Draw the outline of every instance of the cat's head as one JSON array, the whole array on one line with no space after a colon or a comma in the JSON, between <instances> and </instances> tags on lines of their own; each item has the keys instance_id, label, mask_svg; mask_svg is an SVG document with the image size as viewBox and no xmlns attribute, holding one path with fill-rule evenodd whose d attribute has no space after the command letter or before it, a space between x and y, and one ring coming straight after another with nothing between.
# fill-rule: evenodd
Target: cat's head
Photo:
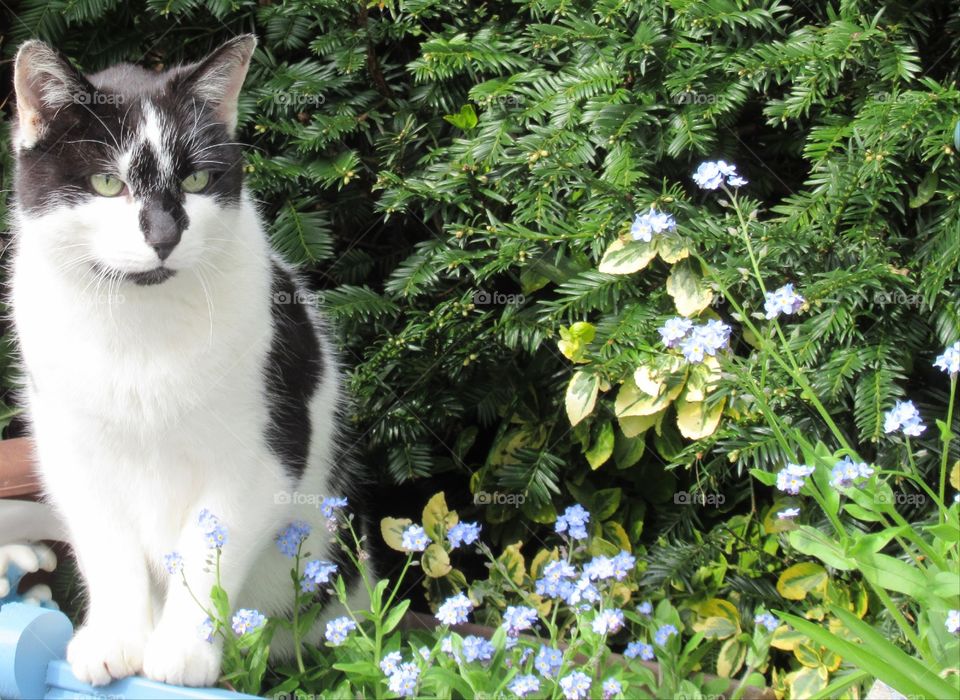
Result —
<instances>
[{"instance_id":1,"label":"cat's head","mask_svg":"<svg viewBox=\"0 0 960 700\"><path fill-rule=\"evenodd\" d=\"M243 160L240 145L235 143L238 97L257 40L249 34L227 42L198 63L176 67L159 74L127 63L85 77L52 48L39 41L26 42L17 53L14 75L18 119L13 136L17 164L15 183L17 208L25 224L20 235L42 237L41 243L62 269L126 280L143 285L162 283L179 271L217 262L211 258L231 234L224 211L238 208L241 196Z\"/></svg>"}]
</instances>

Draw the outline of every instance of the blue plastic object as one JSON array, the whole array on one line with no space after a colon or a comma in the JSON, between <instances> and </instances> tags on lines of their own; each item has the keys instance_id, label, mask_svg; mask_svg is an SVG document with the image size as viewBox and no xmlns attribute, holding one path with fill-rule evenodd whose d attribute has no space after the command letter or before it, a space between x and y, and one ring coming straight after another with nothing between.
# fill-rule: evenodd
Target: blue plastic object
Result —
<instances>
[{"instance_id":1,"label":"blue plastic object","mask_svg":"<svg viewBox=\"0 0 960 700\"><path fill-rule=\"evenodd\" d=\"M254 696L213 688L191 688L168 685L133 676L105 686L95 687L79 682L72 674L68 665L64 660L66 647L73 634L72 624L62 612L20 603L8 603L0 607L0 698L7 700L42 700L109 698L132 700L163 700L170 699L201 700L254 699Z\"/></svg>"}]
</instances>

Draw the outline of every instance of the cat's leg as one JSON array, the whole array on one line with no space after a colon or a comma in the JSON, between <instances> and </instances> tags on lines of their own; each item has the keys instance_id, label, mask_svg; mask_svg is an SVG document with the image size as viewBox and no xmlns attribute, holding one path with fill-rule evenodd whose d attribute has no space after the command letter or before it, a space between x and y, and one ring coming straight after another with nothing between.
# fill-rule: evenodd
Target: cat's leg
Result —
<instances>
[{"instance_id":1,"label":"cat's leg","mask_svg":"<svg viewBox=\"0 0 960 700\"><path fill-rule=\"evenodd\" d=\"M214 684L219 676L223 642L216 636L212 643L202 639L199 629L207 616L198 601L211 610L210 592L215 583L215 568L208 563L216 557L216 550L209 548L197 521L200 509L207 508L227 531L227 543L223 546L220 562L221 587L231 596L231 606L236 610L236 598L258 557L269 544L276 530L276 510L272 501L273 489L266 484L227 482L219 481L217 489L200 495L178 539L177 550L182 556L187 587L179 581L172 581L168 587L163 611L147 644L143 667L144 675L154 680L178 685L205 686Z\"/></svg>"},{"instance_id":2,"label":"cat's leg","mask_svg":"<svg viewBox=\"0 0 960 700\"><path fill-rule=\"evenodd\" d=\"M153 625L150 580L145 553L120 504L104 497L103 480L95 478L100 465L78 463L78 453L54 455L59 443L47 441L41 452L41 464L68 465L53 479L47 479L49 496L64 518L79 568L87 587L88 605L85 622L77 631L67 649L67 659L76 677L96 686L137 673L141 670L145 644Z\"/></svg>"}]
</instances>

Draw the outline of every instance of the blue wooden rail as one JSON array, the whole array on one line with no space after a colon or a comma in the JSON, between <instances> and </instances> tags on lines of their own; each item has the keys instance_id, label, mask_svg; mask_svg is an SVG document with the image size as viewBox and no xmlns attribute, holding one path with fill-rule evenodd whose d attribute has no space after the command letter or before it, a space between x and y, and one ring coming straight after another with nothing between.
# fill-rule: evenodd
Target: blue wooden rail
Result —
<instances>
[{"instance_id":1,"label":"blue wooden rail","mask_svg":"<svg viewBox=\"0 0 960 700\"><path fill-rule=\"evenodd\" d=\"M69 620L62 612L20 603L9 603L0 606L0 697L4 700L157 700L176 699L193 700L220 699L227 700L254 699L254 696L213 688L191 688L167 685L138 677L126 678L101 687L94 687L76 680L64 659L66 647L74 631Z\"/></svg>"}]
</instances>

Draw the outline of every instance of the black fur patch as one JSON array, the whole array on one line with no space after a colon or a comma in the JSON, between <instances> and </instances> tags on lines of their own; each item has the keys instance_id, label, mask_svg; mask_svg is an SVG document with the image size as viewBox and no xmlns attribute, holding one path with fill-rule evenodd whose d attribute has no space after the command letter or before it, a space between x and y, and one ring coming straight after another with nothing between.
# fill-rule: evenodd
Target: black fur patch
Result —
<instances>
[{"instance_id":1,"label":"black fur patch","mask_svg":"<svg viewBox=\"0 0 960 700\"><path fill-rule=\"evenodd\" d=\"M267 436L269 447L281 460L290 476L298 481L306 469L311 439L311 422L309 402L323 378L324 363L316 330L292 277L275 263L273 267L272 302L273 336L266 369L270 425Z\"/></svg>"}]
</instances>

